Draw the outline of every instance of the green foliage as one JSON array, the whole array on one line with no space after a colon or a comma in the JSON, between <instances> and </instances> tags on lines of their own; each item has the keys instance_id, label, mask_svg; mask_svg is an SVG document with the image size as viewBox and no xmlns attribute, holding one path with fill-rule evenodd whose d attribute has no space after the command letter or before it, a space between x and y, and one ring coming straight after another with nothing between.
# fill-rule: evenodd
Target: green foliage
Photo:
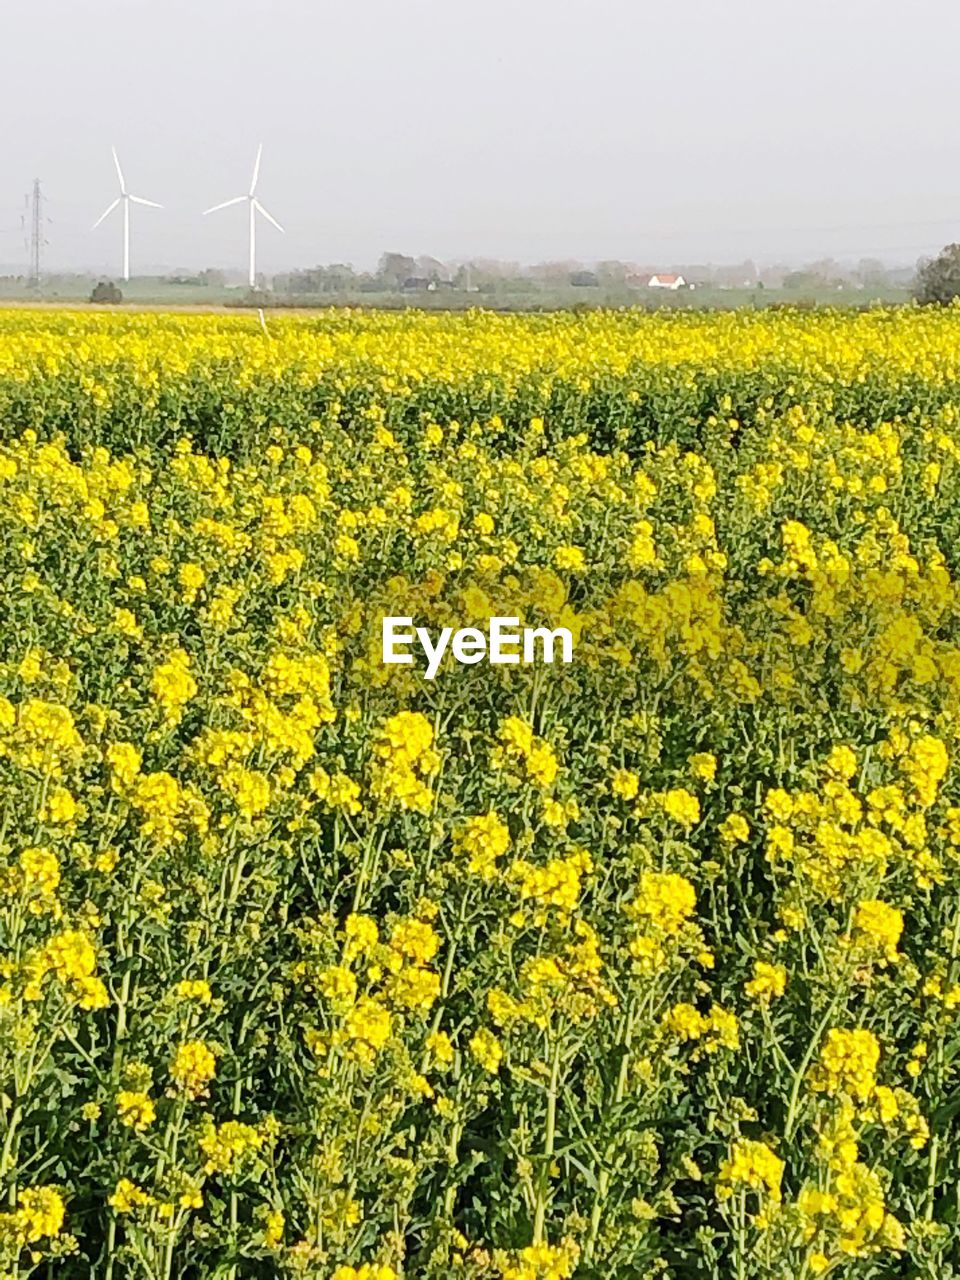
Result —
<instances>
[{"instance_id":1,"label":"green foliage","mask_svg":"<svg viewBox=\"0 0 960 1280\"><path fill-rule=\"evenodd\" d=\"M112 281L100 280L94 287L90 295L90 301L94 303L116 304L121 302L123 298L122 291Z\"/></svg>"},{"instance_id":2,"label":"green foliage","mask_svg":"<svg viewBox=\"0 0 960 1280\"><path fill-rule=\"evenodd\" d=\"M960 244L955 243L947 246L934 258L926 261L919 267L914 287L914 294L918 301L922 303L949 304L960 295Z\"/></svg>"}]
</instances>

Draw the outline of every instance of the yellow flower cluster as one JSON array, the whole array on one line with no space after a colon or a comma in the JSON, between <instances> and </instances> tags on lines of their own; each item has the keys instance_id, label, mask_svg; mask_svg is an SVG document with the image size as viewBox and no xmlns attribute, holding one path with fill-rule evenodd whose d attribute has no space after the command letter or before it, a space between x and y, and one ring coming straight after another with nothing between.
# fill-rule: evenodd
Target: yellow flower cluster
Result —
<instances>
[{"instance_id":1,"label":"yellow flower cluster","mask_svg":"<svg viewBox=\"0 0 960 1280\"><path fill-rule=\"evenodd\" d=\"M516 1258L508 1262L500 1272L501 1280L570 1280L576 1268L579 1252L574 1242L568 1241L554 1247L546 1243L529 1246L520 1251Z\"/></svg>"},{"instance_id":2,"label":"yellow flower cluster","mask_svg":"<svg viewBox=\"0 0 960 1280\"><path fill-rule=\"evenodd\" d=\"M247 1155L258 1151L263 1144L263 1135L253 1126L234 1120L227 1121L217 1127L208 1119L205 1131L199 1138L199 1146L205 1158L203 1170L206 1174L231 1174L239 1162Z\"/></svg>"},{"instance_id":3,"label":"yellow flower cluster","mask_svg":"<svg viewBox=\"0 0 960 1280\"><path fill-rule=\"evenodd\" d=\"M216 1072L216 1056L207 1044L201 1041L190 1041L179 1046L170 1063L169 1068L170 1075L176 1087L189 1098L194 1099L203 1095Z\"/></svg>"},{"instance_id":4,"label":"yellow flower cluster","mask_svg":"<svg viewBox=\"0 0 960 1280\"><path fill-rule=\"evenodd\" d=\"M372 789L375 796L384 804L397 804L402 809L428 813L434 797L427 780L439 766L439 757L433 749L433 729L423 713L402 711L389 718L379 732L373 749L379 764L374 772Z\"/></svg>"},{"instance_id":5,"label":"yellow flower cluster","mask_svg":"<svg viewBox=\"0 0 960 1280\"><path fill-rule=\"evenodd\" d=\"M535 735L530 725L516 716L510 716L502 722L499 729L499 747L494 761L515 762L520 765L535 785L545 791L549 791L555 782L559 766L551 745Z\"/></svg>"},{"instance_id":6,"label":"yellow flower cluster","mask_svg":"<svg viewBox=\"0 0 960 1280\"><path fill-rule=\"evenodd\" d=\"M876 1087L876 1072L880 1058L880 1046L875 1035L867 1029L846 1030L832 1027L827 1033L820 1051L819 1058L811 1074L811 1087L831 1094L844 1093L857 1100L865 1101Z\"/></svg>"},{"instance_id":7,"label":"yellow flower cluster","mask_svg":"<svg viewBox=\"0 0 960 1280\"><path fill-rule=\"evenodd\" d=\"M0 1240L8 1247L11 1239L17 1249L25 1245L33 1245L47 1238L52 1240L60 1234L66 1217L65 1204L59 1192L53 1187L42 1186L23 1189L17 1196L16 1209L8 1213L0 1214Z\"/></svg>"},{"instance_id":8,"label":"yellow flower cluster","mask_svg":"<svg viewBox=\"0 0 960 1280\"><path fill-rule=\"evenodd\" d=\"M718 1199L728 1199L739 1186L761 1193L777 1203L781 1200L781 1185L785 1164L765 1142L741 1139L734 1144L727 1159L721 1164L718 1173Z\"/></svg>"},{"instance_id":9,"label":"yellow flower cluster","mask_svg":"<svg viewBox=\"0 0 960 1280\"><path fill-rule=\"evenodd\" d=\"M496 812L490 810L487 814L470 816L454 837L454 848L468 859L467 871L489 881L497 873L497 861L509 848L510 840L509 829Z\"/></svg>"}]
</instances>

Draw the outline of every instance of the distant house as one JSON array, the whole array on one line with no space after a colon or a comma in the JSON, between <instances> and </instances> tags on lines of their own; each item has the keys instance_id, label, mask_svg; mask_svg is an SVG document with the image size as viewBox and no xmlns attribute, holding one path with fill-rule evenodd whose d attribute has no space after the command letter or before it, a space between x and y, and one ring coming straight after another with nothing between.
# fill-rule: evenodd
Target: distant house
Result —
<instances>
[{"instance_id":1,"label":"distant house","mask_svg":"<svg viewBox=\"0 0 960 1280\"><path fill-rule=\"evenodd\" d=\"M647 283L647 288L659 288L672 290L674 291L686 287L686 281L682 275L670 273L655 273L648 278Z\"/></svg>"},{"instance_id":2,"label":"distant house","mask_svg":"<svg viewBox=\"0 0 960 1280\"><path fill-rule=\"evenodd\" d=\"M401 288L403 292L418 292L423 291L434 292L441 289L450 289L454 287L453 282L447 279L430 278L419 276L413 276L405 279L402 283Z\"/></svg>"}]
</instances>

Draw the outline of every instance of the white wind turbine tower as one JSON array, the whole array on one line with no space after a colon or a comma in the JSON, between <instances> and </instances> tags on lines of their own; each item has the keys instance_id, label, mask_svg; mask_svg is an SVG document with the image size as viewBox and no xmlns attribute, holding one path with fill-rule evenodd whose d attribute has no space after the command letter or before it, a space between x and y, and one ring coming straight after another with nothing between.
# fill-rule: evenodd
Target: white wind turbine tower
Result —
<instances>
[{"instance_id":1,"label":"white wind turbine tower","mask_svg":"<svg viewBox=\"0 0 960 1280\"><path fill-rule=\"evenodd\" d=\"M115 147L111 147L112 155L120 186L120 195L110 204L93 225L95 229L109 216L118 205L122 204L123 224L123 248L122 277L125 282L129 281L130 255L130 203L157 208L163 208L159 203L131 194L127 191L124 177Z\"/></svg>"},{"instance_id":2,"label":"white wind turbine tower","mask_svg":"<svg viewBox=\"0 0 960 1280\"><path fill-rule=\"evenodd\" d=\"M258 180L263 147L261 143L257 150L249 192L245 195L234 197L205 210L203 216L230 206L245 202L248 206L249 232L249 284L251 289L256 289L256 217L257 211L278 230L283 232L283 228L258 200L255 193Z\"/></svg>"}]
</instances>

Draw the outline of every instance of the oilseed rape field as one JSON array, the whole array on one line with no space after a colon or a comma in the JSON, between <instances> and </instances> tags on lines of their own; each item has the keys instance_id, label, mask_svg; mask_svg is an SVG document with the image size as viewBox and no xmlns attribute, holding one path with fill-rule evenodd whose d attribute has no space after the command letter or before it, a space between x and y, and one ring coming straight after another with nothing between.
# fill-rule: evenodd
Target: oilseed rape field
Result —
<instances>
[{"instance_id":1,"label":"oilseed rape field","mask_svg":"<svg viewBox=\"0 0 960 1280\"><path fill-rule=\"evenodd\" d=\"M453 316L341 311L287 318L0 311L0 1276L74 1280L232 1280L278 1276L338 1280L790 1280L960 1275L960 310ZM572 632L570 664L397 666L382 663L381 622L404 615L429 628L483 626L494 616Z\"/></svg>"}]
</instances>

